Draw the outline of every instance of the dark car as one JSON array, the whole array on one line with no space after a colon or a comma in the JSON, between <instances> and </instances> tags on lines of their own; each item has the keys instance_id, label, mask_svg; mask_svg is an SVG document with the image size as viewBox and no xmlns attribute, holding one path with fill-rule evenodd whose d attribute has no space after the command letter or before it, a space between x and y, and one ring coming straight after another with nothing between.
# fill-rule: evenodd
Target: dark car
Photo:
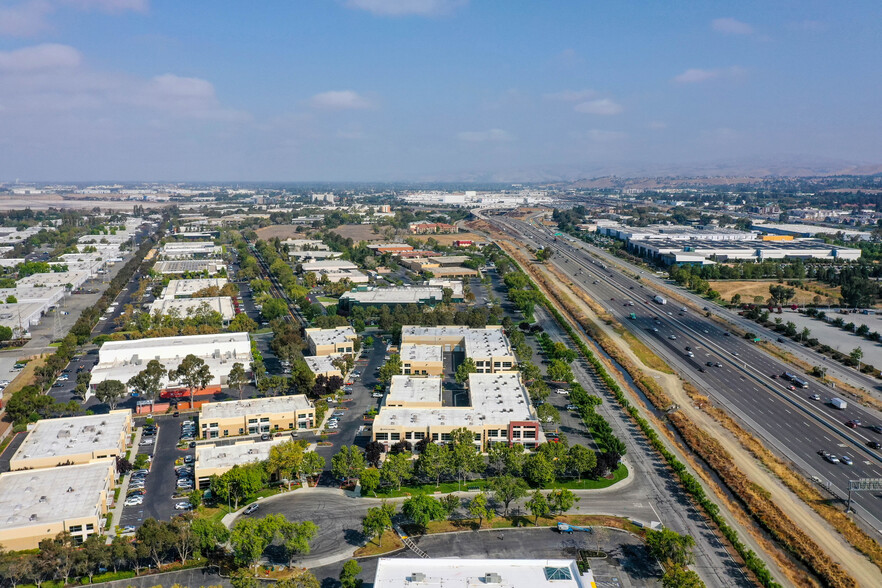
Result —
<instances>
[{"instance_id":1,"label":"dark car","mask_svg":"<svg viewBox=\"0 0 882 588\"><path fill-rule=\"evenodd\" d=\"M867 446L873 449L878 449L882 448L882 444L876 441L868 441Z\"/></svg>"},{"instance_id":2,"label":"dark car","mask_svg":"<svg viewBox=\"0 0 882 588\"><path fill-rule=\"evenodd\" d=\"M271 435L267 434L269 433L265 433L261 435L261 441L267 441L271 439Z\"/></svg>"},{"instance_id":3,"label":"dark car","mask_svg":"<svg viewBox=\"0 0 882 588\"><path fill-rule=\"evenodd\" d=\"M706 362L706 366L710 367L714 367L714 362L708 361Z\"/></svg>"},{"instance_id":4,"label":"dark car","mask_svg":"<svg viewBox=\"0 0 882 588\"><path fill-rule=\"evenodd\" d=\"M873 431L873 432L882 434L882 425L872 425L868 428Z\"/></svg>"}]
</instances>

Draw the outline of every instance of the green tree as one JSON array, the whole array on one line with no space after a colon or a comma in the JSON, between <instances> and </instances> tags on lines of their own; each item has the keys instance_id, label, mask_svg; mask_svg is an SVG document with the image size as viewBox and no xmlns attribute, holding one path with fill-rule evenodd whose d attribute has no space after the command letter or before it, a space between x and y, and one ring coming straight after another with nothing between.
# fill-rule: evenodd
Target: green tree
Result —
<instances>
[{"instance_id":1,"label":"green tree","mask_svg":"<svg viewBox=\"0 0 882 588\"><path fill-rule=\"evenodd\" d=\"M208 557L209 555L216 554L229 539L229 529L219 521L204 517L197 517L192 520L190 524L192 532L196 541L196 547L202 555Z\"/></svg>"},{"instance_id":2,"label":"green tree","mask_svg":"<svg viewBox=\"0 0 882 588\"><path fill-rule=\"evenodd\" d=\"M321 455L315 452L307 452L304 456L297 473L300 475L313 476L322 471L326 465L325 458Z\"/></svg>"},{"instance_id":3,"label":"green tree","mask_svg":"<svg viewBox=\"0 0 882 588\"><path fill-rule=\"evenodd\" d=\"M570 474L576 477L581 481L582 475L586 472L594 470L597 465L597 457L595 452L581 445L572 445L568 450L567 468Z\"/></svg>"},{"instance_id":4,"label":"green tree","mask_svg":"<svg viewBox=\"0 0 882 588\"><path fill-rule=\"evenodd\" d=\"M380 469L380 476L382 481L394 485L399 492L403 481L411 479L413 468L413 463L409 457L403 453L397 454L388 454Z\"/></svg>"},{"instance_id":5,"label":"green tree","mask_svg":"<svg viewBox=\"0 0 882 588\"><path fill-rule=\"evenodd\" d=\"M666 569L662 579L662 588L705 588L705 584L701 579L696 572L684 568L676 565L671 565Z\"/></svg>"},{"instance_id":6,"label":"green tree","mask_svg":"<svg viewBox=\"0 0 882 588\"><path fill-rule=\"evenodd\" d=\"M296 556L310 553L311 549L310 542L318 533L318 526L311 521L294 522L286 520L283 515L269 515L277 517L277 534L281 539L291 567Z\"/></svg>"},{"instance_id":7,"label":"green tree","mask_svg":"<svg viewBox=\"0 0 882 588\"><path fill-rule=\"evenodd\" d=\"M231 531L229 540L233 550L233 559L238 566L247 567L257 564L264 551L272 542L276 535L276 531L273 521L266 521L269 517L262 519L243 517L238 519Z\"/></svg>"},{"instance_id":8,"label":"green tree","mask_svg":"<svg viewBox=\"0 0 882 588\"><path fill-rule=\"evenodd\" d=\"M861 361L863 356L863 352L860 347L856 347L850 352L849 356L857 365L858 370L860 370Z\"/></svg>"},{"instance_id":9,"label":"green tree","mask_svg":"<svg viewBox=\"0 0 882 588\"><path fill-rule=\"evenodd\" d=\"M236 315L230 322L227 329L231 332L252 332L258 329L258 324L245 313L243 312Z\"/></svg>"},{"instance_id":10,"label":"green tree","mask_svg":"<svg viewBox=\"0 0 882 588\"><path fill-rule=\"evenodd\" d=\"M234 510L238 510L240 501L244 500L253 495L263 488L266 483L267 477L266 472L262 463L243 465L234 465L231 469L219 476L213 476L210 485L212 494L221 502L228 502Z\"/></svg>"},{"instance_id":11,"label":"green tree","mask_svg":"<svg viewBox=\"0 0 882 588\"><path fill-rule=\"evenodd\" d=\"M576 497L573 492L565 488L553 490L547 497L549 507L552 511L556 511L562 514L571 509L580 498Z\"/></svg>"},{"instance_id":12,"label":"green tree","mask_svg":"<svg viewBox=\"0 0 882 588\"><path fill-rule=\"evenodd\" d=\"M165 367L158 360L154 359L149 361L146 367L128 381L128 386L144 398L154 403L161 390L163 380L166 375Z\"/></svg>"},{"instance_id":13,"label":"green tree","mask_svg":"<svg viewBox=\"0 0 882 588\"><path fill-rule=\"evenodd\" d=\"M259 588L262 584L253 574L250 568L244 567L232 571L230 575L230 583L233 588Z\"/></svg>"},{"instance_id":14,"label":"green tree","mask_svg":"<svg viewBox=\"0 0 882 588\"><path fill-rule=\"evenodd\" d=\"M277 474L280 479L292 479L296 476L304 457L306 449L306 442L292 440L271 446L266 465L268 470Z\"/></svg>"},{"instance_id":15,"label":"green tree","mask_svg":"<svg viewBox=\"0 0 882 588\"><path fill-rule=\"evenodd\" d=\"M559 382L572 382L574 378L570 366L562 360L558 359L553 359L550 364L547 371L548 376L552 381Z\"/></svg>"},{"instance_id":16,"label":"green tree","mask_svg":"<svg viewBox=\"0 0 882 588\"><path fill-rule=\"evenodd\" d=\"M523 382L530 382L539 379L541 379L542 375L540 368L531 362L527 361L519 363L519 369L522 375Z\"/></svg>"},{"instance_id":17,"label":"green tree","mask_svg":"<svg viewBox=\"0 0 882 588\"><path fill-rule=\"evenodd\" d=\"M485 463L478 447L474 444L475 438L475 434L467 428L463 427L451 431L450 454L451 452L450 460L451 468L456 476L459 483L460 487L468 475L474 473L479 473L483 470Z\"/></svg>"},{"instance_id":18,"label":"green tree","mask_svg":"<svg viewBox=\"0 0 882 588\"><path fill-rule=\"evenodd\" d=\"M89 390L89 386L91 379L91 372L87 371L81 371L76 376L76 385L74 391L77 397L84 401L85 401Z\"/></svg>"},{"instance_id":19,"label":"green tree","mask_svg":"<svg viewBox=\"0 0 882 588\"><path fill-rule=\"evenodd\" d=\"M526 496L528 491L528 485L523 479L509 475L503 475L491 480L489 487L493 493L493 499L504 506L504 516L508 516L510 503Z\"/></svg>"},{"instance_id":20,"label":"green tree","mask_svg":"<svg viewBox=\"0 0 882 588\"><path fill-rule=\"evenodd\" d=\"M275 298L271 298L265 302L262 307L261 312L263 319L268 322L282 317L286 315L288 311L288 307L284 300Z\"/></svg>"},{"instance_id":21,"label":"green tree","mask_svg":"<svg viewBox=\"0 0 882 588\"><path fill-rule=\"evenodd\" d=\"M416 462L416 469L419 474L429 480L433 480L436 484L436 488L440 484L440 480L443 476L451 474L453 472L451 451L447 447L439 445L430 441L423 450Z\"/></svg>"},{"instance_id":22,"label":"green tree","mask_svg":"<svg viewBox=\"0 0 882 588\"><path fill-rule=\"evenodd\" d=\"M249 379L242 363L240 362L235 362L232 367L228 376L227 385L231 388L238 390L240 400L242 399L244 386L248 384Z\"/></svg>"},{"instance_id":23,"label":"green tree","mask_svg":"<svg viewBox=\"0 0 882 588\"><path fill-rule=\"evenodd\" d=\"M647 531L646 542L651 554L664 564L670 563L675 565L686 566L693 562L694 557L692 551L696 541L689 535L681 535L669 529L662 529L657 531L651 530Z\"/></svg>"},{"instance_id":24,"label":"green tree","mask_svg":"<svg viewBox=\"0 0 882 588\"><path fill-rule=\"evenodd\" d=\"M549 403L543 403L537 407L536 411L540 422L550 424L559 424L561 419L558 409Z\"/></svg>"},{"instance_id":25,"label":"green tree","mask_svg":"<svg viewBox=\"0 0 882 588\"><path fill-rule=\"evenodd\" d=\"M547 500L545 496L541 491L537 489L525 505L528 510L535 518L534 525L538 527L538 520L540 517L544 517L550 514L550 508Z\"/></svg>"},{"instance_id":26,"label":"green tree","mask_svg":"<svg viewBox=\"0 0 882 588\"><path fill-rule=\"evenodd\" d=\"M105 380L96 386L95 396L99 401L107 404L111 410L115 410L118 403L126 394L126 388L124 384L117 380Z\"/></svg>"},{"instance_id":27,"label":"green tree","mask_svg":"<svg viewBox=\"0 0 882 588\"><path fill-rule=\"evenodd\" d=\"M360 588L364 582L357 577L361 573L362 569L356 560L349 560L344 564L339 577L341 584L341 588Z\"/></svg>"},{"instance_id":28,"label":"green tree","mask_svg":"<svg viewBox=\"0 0 882 588\"><path fill-rule=\"evenodd\" d=\"M379 381L385 384L389 384L391 382L392 376L401 374L402 369L402 365L399 354L392 353L386 363L380 368L379 375Z\"/></svg>"},{"instance_id":29,"label":"green tree","mask_svg":"<svg viewBox=\"0 0 882 588\"><path fill-rule=\"evenodd\" d=\"M331 464L331 471L334 476L342 479L347 483L353 478L359 477L366 467L364 456L360 449L355 446L342 446L338 452L332 457Z\"/></svg>"},{"instance_id":30,"label":"green tree","mask_svg":"<svg viewBox=\"0 0 882 588\"><path fill-rule=\"evenodd\" d=\"M13 335L13 330L9 327L0 324L0 341L7 341L12 339Z\"/></svg>"},{"instance_id":31,"label":"green tree","mask_svg":"<svg viewBox=\"0 0 882 588\"><path fill-rule=\"evenodd\" d=\"M418 494L405 500L402 506L402 513L419 527L424 533L427 528L428 523L434 520L443 520L446 516L446 511L443 505L435 498L422 494Z\"/></svg>"},{"instance_id":32,"label":"green tree","mask_svg":"<svg viewBox=\"0 0 882 588\"><path fill-rule=\"evenodd\" d=\"M553 463L542 453L531 454L525 461L524 470L524 476L531 485L542 487L552 482L555 476L555 468Z\"/></svg>"},{"instance_id":33,"label":"green tree","mask_svg":"<svg viewBox=\"0 0 882 588\"><path fill-rule=\"evenodd\" d=\"M491 514L491 510L488 506L487 496L483 491L474 496L469 503L468 511L471 516L478 519L478 528L480 528L484 518L490 518Z\"/></svg>"},{"instance_id":34,"label":"green tree","mask_svg":"<svg viewBox=\"0 0 882 588\"><path fill-rule=\"evenodd\" d=\"M368 493L376 495L376 490L378 489L380 482L380 471L376 468L367 468L360 474L359 481L363 493Z\"/></svg>"},{"instance_id":35,"label":"green tree","mask_svg":"<svg viewBox=\"0 0 882 588\"><path fill-rule=\"evenodd\" d=\"M188 388L190 396L190 406L192 407L194 403L194 397L196 389L204 389L213 381L213 376L210 371L204 360L192 354L188 354L182 361L176 369L169 371L169 380L179 382Z\"/></svg>"},{"instance_id":36,"label":"green tree","mask_svg":"<svg viewBox=\"0 0 882 588\"><path fill-rule=\"evenodd\" d=\"M465 384L469 378L469 374L475 373L478 371L474 361L470 358L465 358L456 369L455 374L455 381L461 385Z\"/></svg>"},{"instance_id":37,"label":"green tree","mask_svg":"<svg viewBox=\"0 0 882 588\"><path fill-rule=\"evenodd\" d=\"M395 514L395 506L384 501L381 506L369 508L362 522L362 532L369 541L377 538L376 544L380 544L382 535L386 529L392 528L392 518Z\"/></svg>"}]
</instances>

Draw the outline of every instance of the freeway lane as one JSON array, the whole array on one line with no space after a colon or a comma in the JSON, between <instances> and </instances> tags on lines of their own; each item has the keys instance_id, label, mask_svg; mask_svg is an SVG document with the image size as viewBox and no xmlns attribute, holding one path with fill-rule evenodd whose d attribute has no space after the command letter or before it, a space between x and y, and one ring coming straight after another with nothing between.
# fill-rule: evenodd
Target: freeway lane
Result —
<instances>
[{"instance_id":1,"label":"freeway lane","mask_svg":"<svg viewBox=\"0 0 882 588\"><path fill-rule=\"evenodd\" d=\"M688 311L682 313L675 305L660 306L649 300L654 293L637 281L593 262L586 252L560 239L555 243L547 233L519 221L490 217L490 221L501 226L510 234L527 236L525 240L537 246L552 245L557 252L551 260L577 284L587 291L640 339L661 356L685 378L726 407L806 472L829 484L830 490L842 497L847 495L848 480L860 477L882 477L882 463L877 452L866 447L865 442L882 438L866 428L850 429L843 422L858 417L865 425L882 423L880 416L859 406L850 405L844 412L808 399L809 394L825 392L819 385L790 392L780 379L772 379L770 375L791 371L808 380L804 375L770 357L752 343L736 337L726 337L721 329L704 317ZM877 495L865 494L856 497L855 510L875 529L882 529L882 503ZM853 457L855 465L831 464L816 454L820 450ZM724 367L706 367L706 361L720 362ZM693 347L694 359L686 355L685 346ZM631 311L638 315L636 322L627 318ZM624 306L629 299L635 306Z\"/></svg>"}]
</instances>

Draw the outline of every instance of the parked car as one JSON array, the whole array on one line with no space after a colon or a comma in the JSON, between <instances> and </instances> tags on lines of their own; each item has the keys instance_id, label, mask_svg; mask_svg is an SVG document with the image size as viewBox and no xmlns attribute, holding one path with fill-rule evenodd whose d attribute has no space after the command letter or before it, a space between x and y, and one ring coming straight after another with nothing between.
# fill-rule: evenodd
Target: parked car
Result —
<instances>
[{"instance_id":1,"label":"parked car","mask_svg":"<svg viewBox=\"0 0 882 588\"><path fill-rule=\"evenodd\" d=\"M577 410L578 408L578 406L574 404L570 404L566 405L566 407L567 410Z\"/></svg>"},{"instance_id":2,"label":"parked car","mask_svg":"<svg viewBox=\"0 0 882 588\"><path fill-rule=\"evenodd\" d=\"M381 398L383 397L383 393L381 392L373 392L371 395L372 398Z\"/></svg>"},{"instance_id":3,"label":"parked car","mask_svg":"<svg viewBox=\"0 0 882 588\"><path fill-rule=\"evenodd\" d=\"M243 510L243 514L245 515L249 515L255 512L259 509L259 504L257 503L253 503Z\"/></svg>"},{"instance_id":4,"label":"parked car","mask_svg":"<svg viewBox=\"0 0 882 588\"><path fill-rule=\"evenodd\" d=\"M188 455L184 457L184 463L187 464L192 464L195 460L195 459L193 455Z\"/></svg>"},{"instance_id":5,"label":"parked car","mask_svg":"<svg viewBox=\"0 0 882 588\"><path fill-rule=\"evenodd\" d=\"M179 502L175 504L175 510L189 510L192 508L192 504L189 502Z\"/></svg>"}]
</instances>

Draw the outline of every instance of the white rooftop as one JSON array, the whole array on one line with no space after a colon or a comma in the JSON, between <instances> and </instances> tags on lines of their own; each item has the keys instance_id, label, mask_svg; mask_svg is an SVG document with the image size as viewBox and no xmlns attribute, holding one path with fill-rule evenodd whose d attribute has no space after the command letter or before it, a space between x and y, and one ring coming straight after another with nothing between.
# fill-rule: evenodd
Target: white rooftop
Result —
<instances>
[{"instance_id":1,"label":"white rooftop","mask_svg":"<svg viewBox=\"0 0 882 588\"><path fill-rule=\"evenodd\" d=\"M443 296L442 287L430 286L415 287L411 286L399 286L401 287L375 288L360 291L354 291L342 294L341 298L349 298L355 300L364 305L368 305L373 303L380 304L392 303L397 304L418 304L426 300L434 299L440 302Z\"/></svg>"},{"instance_id":2,"label":"white rooftop","mask_svg":"<svg viewBox=\"0 0 882 588\"><path fill-rule=\"evenodd\" d=\"M304 272L311 272L327 270L340 270L344 269L355 270L359 267L354 263L350 261L338 259L326 259L303 263L301 267Z\"/></svg>"},{"instance_id":3,"label":"white rooftop","mask_svg":"<svg viewBox=\"0 0 882 588\"><path fill-rule=\"evenodd\" d=\"M513 355L509 342L502 328L471 328L467 326L455 325L429 327L413 326L402 326L401 340L406 343L409 338L419 338L433 337L441 340L460 339L464 342L466 356L472 358L483 358Z\"/></svg>"},{"instance_id":4,"label":"white rooftop","mask_svg":"<svg viewBox=\"0 0 882 588\"><path fill-rule=\"evenodd\" d=\"M130 410L121 410L105 414L40 420L35 423L14 455L12 460L41 458L89 453L101 449L118 449L120 434L125 430L130 418Z\"/></svg>"},{"instance_id":5,"label":"white rooftop","mask_svg":"<svg viewBox=\"0 0 882 588\"><path fill-rule=\"evenodd\" d=\"M178 273L207 271L210 273L216 273L225 265L222 259L205 259L203 260L189 260L167 261L160 261L155 264L154 269L158 272L164 274L174 274Z\"/></svg>"},{"instance_id":6,"label":"white rooftop","mask_svg":"<svg viewBox=\"0 0 882 588\"><path fill-rule=\"evenodd\" d=\"M331 355L313 356L304 356L304 360L310 369L314 374L321 374L332 371L340 371L340 369L332 363L337 358L342 357L342 354L329 354Z\"/></svg>"},{"instance_id":7,"label":"white rooftop","mask_svg":"<svg viewBox=\"0 0 882 588\"><path fill-rule=\"evenodd\" d=\"M379 558L373 584L374 588L398 588L412 586L416 588L513 588L589 588L594 586L593 574L590 570L581 575L575 560L556 559L552 560L538 559L484 559L438 558L412 559Z\"/></svg>"},{"instance_id":8,"label":"white rooftop","mask_svg":"<svg viewBox=\"0 0 882 588\"><path fill-rule=\"evenodd\" d=\"M42 527L66 520L101 515L98 499L102 491L110 487L109 467L113 459L109 458L91 463L36 470L25 470L0 474L0 527L6 529L28 527Z\"/></svg>"},{"instance_id":9,"label":"white rooftop","mask_svg":"<svg viewBox=\"0 0 882 588\"><path fill-rule=\"evenodd\" d=\"M294 395L208 403L202 405L201 412L201 419L204 424L212 419L222 419L243 416L251 414L268 414L293 412L299 410L307 410L313 407L304 394Z\"/></svg>"},{"instance_id":10,"label":"white rooftop","mask_svg":"<svg viewBox=\"0 0 882 588\"><path fill-rule=\"evenodd\" d=\"M174 279L169 281L168 285L161 295L165 298L189 297L201 290L214 286L221 289L228 281L226 278L204 278L202 279Z\"/></svg>"},{"instance_id":11,"label":"white rooftop","mask_svg":"<svg viewBox=\"0 0 882 588\"><path fill-rule=\"evenodd\" d=\"M235 316L235 312L232 298L228 296L222 297L188 298L163 298L156 300L151 304L150 313L155 314L166 315L175 312L179 318L185 318L199 312L203 307L211 311L219 313L225 321L229 321Z\"/></svg>"},{"instance_id":12,"label":"white rooftop","mask_svg":"<svg viewBox=\"0 0 882 588\"><path fill-rule=\"evenodd\" d=\"M247 333L220 333L216 334L150 338L125 341L109 341L104 343L99 351L99 365L121 361L128 361L136 356L145 363L151 359L171 359L193 354L199 357L222 355L228 352L235 356L241 355L250 359L250 340Z\"/></svg>"},{"instance_id":13,"label":"white rooftop","mask_svg":"<svg viewBox=\"0 0 882 588\"><path fill-rule=\"evenodd\" d=\"M407 343L400 345L400 357L403 362L411 361L424 362L441 362L443 359L443 345L426 345Z\"/></svg>"},{"instance_id":14,"label":"white rooftop","mask_svg":"<svg viewBox=\"0 0 882 588\"><path fill-rule=\"evenodd\" d=\"M317 346L329 345L349 342L357 336L354 329L350 326L343 326L330 329L307 329L306 333L309 338Z\"/></svg>"},{"instance_id":15,"label":"white rooftop","mask_svg":"<svg viewBox=\"0 0 882 588\"><path fill-rule=\"evenodd\" d=\"M197 446L195 452L196 468L231 468L236 465L244 465L264 461L269 458L270 450L273 446L290 441L290 437L285 436L272 439L268 441L252 442L248 441L230 445L217 445Z\"/></svg>"},{"instance_id":16,"label":"white rooftop","mask_svg":"<svg viewBox=\"0 0 882 588\"><path fill-rule=\"evenodd\" d=\"M437 376L421 377L413 377L405 375L393 375L391 381L390 388L386 398L386 402L435 402L440 403L442 400L442 378Z\"/></svg>"}]
</instances>

